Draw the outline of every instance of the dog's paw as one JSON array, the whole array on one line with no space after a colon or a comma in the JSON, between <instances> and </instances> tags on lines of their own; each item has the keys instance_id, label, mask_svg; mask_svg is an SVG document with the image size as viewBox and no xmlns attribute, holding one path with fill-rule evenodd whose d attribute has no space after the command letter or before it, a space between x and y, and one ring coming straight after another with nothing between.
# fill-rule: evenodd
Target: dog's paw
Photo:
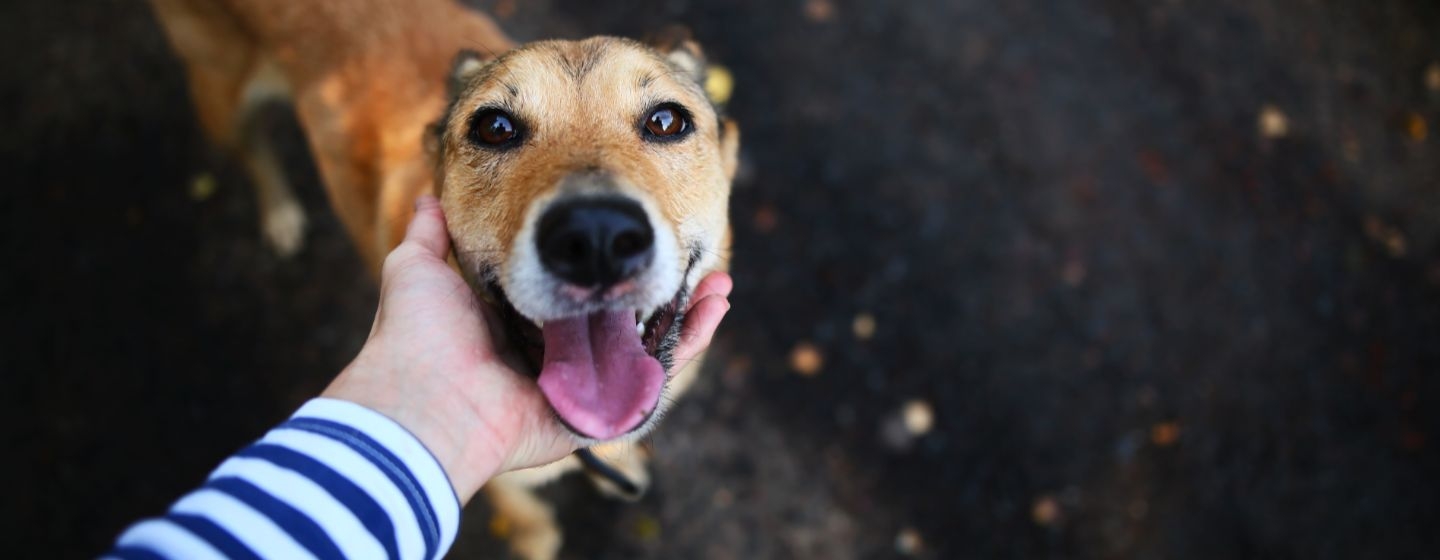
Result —
<instances>
[{"instance_id":1,"label":"dog's paw","mask_svg":"<svg viewBox=\"0 0 1440 560\"><path fill-rule=\"evenodd\" d=\"M296 254L303 246L307 220L303 209L298 202L291 201L267 208L262 216L261 223L262 232L268 245L282 258L287 258Z\"/></svg>"},{"instance_id":2,"label":"dog's paw","mask_svg":"<svg viewBox=\"0 0 1440 560\"><path fill-rule=\"evenodd\" d=\"M534 525L512 532L509 538L509 545L513 555L524 560L553 560L557 557L561 547L562 539L560 531L551 523L541 525Z\"/></svg>"}]
</instances>

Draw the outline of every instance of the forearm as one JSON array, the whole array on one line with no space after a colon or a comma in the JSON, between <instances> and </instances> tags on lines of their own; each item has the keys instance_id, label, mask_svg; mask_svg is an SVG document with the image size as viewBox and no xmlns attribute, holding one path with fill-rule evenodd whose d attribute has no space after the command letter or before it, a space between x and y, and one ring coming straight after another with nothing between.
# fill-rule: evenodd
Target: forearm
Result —
<instances>
[{"instance_id":1,"label":"forearm","mask_svg":"<svg viewBox=\"0 0 1440 560\"><path fill-rule=\"evenodd\" d=\"M164 516L143 521L127 530L107 557L130 558L181 558L252 557L439 558L455 539L461 507L442 467L415 436L388 417L351 402L316 398L304 406L289 420L220 465L202 487L180 499Z\"/></svg>"}]
</instances>

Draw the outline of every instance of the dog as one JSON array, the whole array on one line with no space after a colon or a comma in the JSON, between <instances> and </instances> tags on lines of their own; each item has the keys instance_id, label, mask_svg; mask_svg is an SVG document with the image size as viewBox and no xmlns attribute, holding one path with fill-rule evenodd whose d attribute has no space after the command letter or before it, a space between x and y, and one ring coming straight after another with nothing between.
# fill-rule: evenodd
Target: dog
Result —
<instances>
[{"instance_id":1,"label":"dog","mask_svg":"<svg viewBox=\"0 0 1440 560\"><path fill-rule=\"evenodd\" d=\"M167 37L185 67L193 102L206 138L243 163L255 187L262 235L280 256L291 256L302 248L306 220L270 142L254 121L257 109L273 100L293 103L332 206L373 272L402 237L416 198L427 191L440 196L455 250L455 265L473 288L505 317L506 337L531 357L536 382L561 424L584 450L553 464L499 475L485 487L517 555L530 559L554 558L563 542L551 508L535 496L532 489L567 472L585 469L607 494L634 499L647 487L646 451L638 444L692 382L701 359L678 365L672 359L688 295L705 273L725 268L730 236L728 200L737 164L739 129L706 94L707 65L699 46L674 31L655 45L608 37L515 45L489 17L446 0L150 0Z\"/></svg>"}]
</instances>

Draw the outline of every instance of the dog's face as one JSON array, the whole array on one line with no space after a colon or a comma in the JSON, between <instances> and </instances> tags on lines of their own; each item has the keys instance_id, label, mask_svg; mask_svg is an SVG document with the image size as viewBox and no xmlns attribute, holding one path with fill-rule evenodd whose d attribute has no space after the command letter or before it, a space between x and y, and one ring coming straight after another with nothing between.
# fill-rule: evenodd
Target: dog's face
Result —
<instances>
[{"instance_id":1,"label":"dog's face","mask_svg":"<svg viewBox=\"0 0 1440 560\"><path fill-rule=\"evenodd\" d=\"M511 343L525 351L538 370L537 382L562 423L583 443L641 436L654 426L668 402L663 397L688 295L703 274L717 267L728 238L727 208L738 143L736 125L719 116L703 91L704 63L692 42L662 53L626 39L596 38L578 42L556 41L531 44L486 63L461 55L452 82L454 101L439 130L441 197L460 268L477 291L500 307Z\"/></svg>"}]
</instances>

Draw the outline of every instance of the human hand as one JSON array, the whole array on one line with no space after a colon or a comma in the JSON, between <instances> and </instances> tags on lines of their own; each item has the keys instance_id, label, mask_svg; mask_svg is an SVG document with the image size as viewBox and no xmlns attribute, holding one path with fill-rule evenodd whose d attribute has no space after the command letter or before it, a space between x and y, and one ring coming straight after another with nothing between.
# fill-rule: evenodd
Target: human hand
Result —
<instances>
[{"instance_id":1,"label":"human hand","mask_svg":"<svg viewBox=\"0 0 1440 560\"><path fill-rule=\"evenodd\" d=\"M577 446L558 422L534 381L521 373L526 367L504 340L501 324L494 310L480 300L447 261L451 245L438 200L427 195L416 202L416 212L403 242L386 258L382 271L380 304L370 336L355 360L335 379L322 396L356 402L388 416L412 432L441 463L462 502L467 500L492 476L510 470L540 465L562 458ZM727 309L732 280L724 272L711 273L697 285L676 352L676 363L686 363L705 350Z\"/></svg>"}]
</instances>

